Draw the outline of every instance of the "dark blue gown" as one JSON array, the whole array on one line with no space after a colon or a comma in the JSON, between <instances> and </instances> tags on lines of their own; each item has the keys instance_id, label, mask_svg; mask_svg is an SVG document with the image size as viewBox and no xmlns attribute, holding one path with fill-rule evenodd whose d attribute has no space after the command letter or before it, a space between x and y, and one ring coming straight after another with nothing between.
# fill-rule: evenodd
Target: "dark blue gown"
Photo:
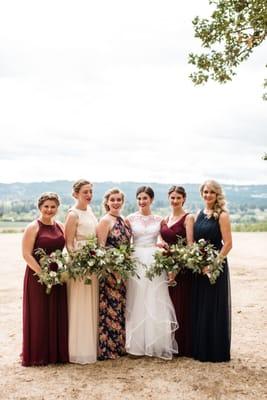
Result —
<instances>
[{"instance_id":1,"label":"dark blue gown","mask_svg":"<svg viewBox=\"0 0 267 400\"><path fill-rule=\"evenodd\" d=\"M206 275L196 275L194 281L192 291L192 306L193 328L193 357L198 360L202 361L221 362L230 360L231 328L231 308L230 285L228 264L226 259L224 266L224 271L220 275L215 284L211 285ZM208 218L202 210L197 217L194 229L194 239L197 241L202 238L207 240L219 250L222 248L222 237L218 220L213 217Z\"/></svg>"}]
</instances>

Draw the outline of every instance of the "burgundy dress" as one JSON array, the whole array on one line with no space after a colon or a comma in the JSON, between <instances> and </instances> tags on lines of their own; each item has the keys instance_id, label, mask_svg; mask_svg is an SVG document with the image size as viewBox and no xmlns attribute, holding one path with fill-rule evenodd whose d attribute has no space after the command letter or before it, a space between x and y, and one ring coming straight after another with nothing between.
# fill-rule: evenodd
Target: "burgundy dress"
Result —
<instances>
[{"instance_id":1,"label":"burgundy dress","mask_svg":"<svg viewBox=\"0 0 267 400\"><path fill-rule=\"evenodd\" d=\"M179 356L192 357L192 299L192 290L193 276L191 271L185 271L179 273L176 277L177 286L173 287L169 287L169 293L173 303L176 312L176 316L180 327L175 331L175 338L178 344L178 348ZM170 245L177 243L177 236L185 238L186 236L186 231L184 225L185 218L189 214L186 214L169 228L167 224L163 224L161 228L161 235L164 241Z\"/></svg>"},{"instance_id":2,"label":"burgundy dress","mask_svg":"<svg viewBox=\"0 0 267 400\"><path fill-rule=\"evenodd\" d=\"M38 278L32 270L27 265L24 280L23 303L23 339L22 362L22 366L46 365L50 363L61 363L68 362L68 327L67 304L66 285L57 285L53 287L50 294L46 294L46 287L38 282ZM34 250L38 248L42 248L49 254L57 249L63 250L65 243L63 232L58 224L50 225L46 225L38 220L39 230L34 245L33 254L35 259Z\"/></svg>"}]
</instances>

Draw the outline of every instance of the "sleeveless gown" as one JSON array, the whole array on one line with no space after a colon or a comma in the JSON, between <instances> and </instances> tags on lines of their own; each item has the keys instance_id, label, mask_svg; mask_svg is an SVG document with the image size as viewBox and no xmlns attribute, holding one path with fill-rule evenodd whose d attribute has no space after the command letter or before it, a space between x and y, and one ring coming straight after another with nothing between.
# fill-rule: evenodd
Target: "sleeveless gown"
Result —
<instances>
[{"instance_id":1,"label":"sleeveless gown","mask_svg":"<svg viewBox=\"0 0 267 400\"><path fill-rule=\"evenodd\" d=\"M98 360L115 359L126 354L125 347L125 315L126 289L124 281L118 284L114 275L112 273L105 277L100 279L99 286L100 299L99 306L99 350ZM108 235L106 243L106 247L118 247L122 244L130 244L131 231L130 229L121 217L117 217L116 221Z\"/></svg>"},{"instance_id":2,"label":"sleeveless gown","mask_svg":"<svg viewBox=\"0 0 267 400\"><path fill-rule=\"evenodd\" d=\"M179 273L176 277L176 281L177 285L174 287L169 287L169 293L175 309L177 320L180 328L175 333L175 337L178 344L179 356L192 357L192 312L191 308L192 304L192 290L193 276L190 270L186 270ZM169 227L167 223L162 225L161 230L161 235L164 241L170 245L177 243L177 236L184 238L186 238L186 231L184 225L185 219L188 214L186 214L175 223Z\"/></svg>"},{"instance_id":3,"label":"sleeveless gown","mask_svg":"<svg viewBox=\"0 0 267 400\"><path fill-rule=\"evenodd\" d=\"M46 365L52 363L64 363L69 361L68 350L68 324L66 284L53 286L50 294L46 294L46 287L38 282L38 278L33 270L27 265L24 278L23 301L23 339L22 362L22 366L31 366ZM37 248L42 248L49 254L57 249L62 250L65 244L64 236L60 226L56 223L53 225L46 225L38 220L39 230L36 237L33 250L33 256L38 262L38 258L34 253ZM50 268L56 270L56 266Z\"/></svg>"},{"instance_id":4,"label":"sleeveless gown","mask_svg":"<svg viewBox=\"0 0 267 400\"><path fill-rule=\"evenodd\" d=\"M178 326L174 309L169 295L166 274L156 277L151 281L145 277L146 267L150 265L153 261L153 255L157 249L156 245L158 237L160 233L161 217L152 215L144 216L137 212L128 217L133 232L134 256L138 262L138 268L137 272L140 278L136 277L131 277L128 282L127 287L126 318L126 351L131 354L139 356L145 355L149 356L153 356L169 360L172 359L174 353L178 352L177 344L174 335L174 333Z\"/></svg>"},{"instance_id":5,"label":"sleeveless gown","mask_svg":"<svg viewBox=\"0 0 267 400\"><path fill-rule=\"evenodd\" d=\"M97 357L97 336L98 314L98 281L95 275L91 276L92 284L86 285L83 280L76 280L70 279L67 284L69 321L69 352L70 362L74 363L83 364L92 363L96 361ZM74 212L78 218L78 224L74 244L75 250L81 248L86 244L88 237L95 236L96 230L97 220L89 206L86 210L80 210L74 207L69 210Z\"/></svg>"},{"instance_id":6,"label":"sleeveless gown","mask_svg":"<svg viewBox=\"0 0 267 400\"><path fill-rule=\"evenodd\" d=\"M230 360L231 326L231 310L230 287L228 264L226 259L223 272L219 277L214 285L211 285L207 276L203 275L199 275L195 276L192 293L193 292L192 302L193 306L193 357L201 361L221 362ZM203 238L212 243L219 251L222 247L222 237L218 220L213 217L208 218L202 210L199 214L196 221L194 229L194 237L196 241Z\"/></svg>"}]
</instances>

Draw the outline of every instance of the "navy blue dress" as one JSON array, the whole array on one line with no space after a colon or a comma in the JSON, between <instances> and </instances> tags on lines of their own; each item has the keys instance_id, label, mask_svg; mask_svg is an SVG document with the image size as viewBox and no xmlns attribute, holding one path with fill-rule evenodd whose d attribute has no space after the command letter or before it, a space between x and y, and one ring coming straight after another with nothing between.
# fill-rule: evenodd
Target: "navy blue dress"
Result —
<instances>
[{"instance_id":1,"label":"navy blue dress","mask_svg":"<svg viewBox=\"0 0 267 400\"><path fill-rule=\"evenodd\" d=\"M193 328L193 357L198 360L202 361L221 362L230 360L231 328L231 308L230 285L228 264L226 259L223 273L221 273L215 284L211 285L206 275L197 275L194 280L192 291L192 306ZM208 218L202 209L198 216L194 228L194 239L197 241L202 238L207 240L219 250L222 248L222 237L218 220L213 217Z\"/></svg>"}]
</instances>

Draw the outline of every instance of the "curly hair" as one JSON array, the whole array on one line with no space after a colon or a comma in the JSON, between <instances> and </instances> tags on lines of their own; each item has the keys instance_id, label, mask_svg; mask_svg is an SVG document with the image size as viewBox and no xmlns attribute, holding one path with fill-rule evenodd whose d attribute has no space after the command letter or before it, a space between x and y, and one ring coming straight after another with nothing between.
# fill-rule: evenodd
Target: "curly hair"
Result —
<instances>
[{"instance_id":1,"label":"curly hair","mask_svg":"<svg viewBox=\"0 0 267 400\"><path fill-rule=\"evenodd\" d=\"M227 211L226 204L226 200L222 188L220 184L214 180L207 180L201 185L200 190L201 195L203 198L203 191L205 186L206 186L216 194L216 200L212 209L209 215L209 217L213 217L212 216L216 219L218 219L220 215L223 211Z\"/></svg>"},{"instance_id":2,"label":"curly hair","mask_svg":"<svg viewBox=\"0 0 267 400\"><path fill-rule=\"evenodd\" d=\"M114 194L120 194L122 198L122 204L124 203L125 197L124 193L119 189L117 188L112 188L105 192L102 204L106 212L108 212L110 208L109 209L108 203L107 205L110 196Z\"/></svg>"}]
</instances>

